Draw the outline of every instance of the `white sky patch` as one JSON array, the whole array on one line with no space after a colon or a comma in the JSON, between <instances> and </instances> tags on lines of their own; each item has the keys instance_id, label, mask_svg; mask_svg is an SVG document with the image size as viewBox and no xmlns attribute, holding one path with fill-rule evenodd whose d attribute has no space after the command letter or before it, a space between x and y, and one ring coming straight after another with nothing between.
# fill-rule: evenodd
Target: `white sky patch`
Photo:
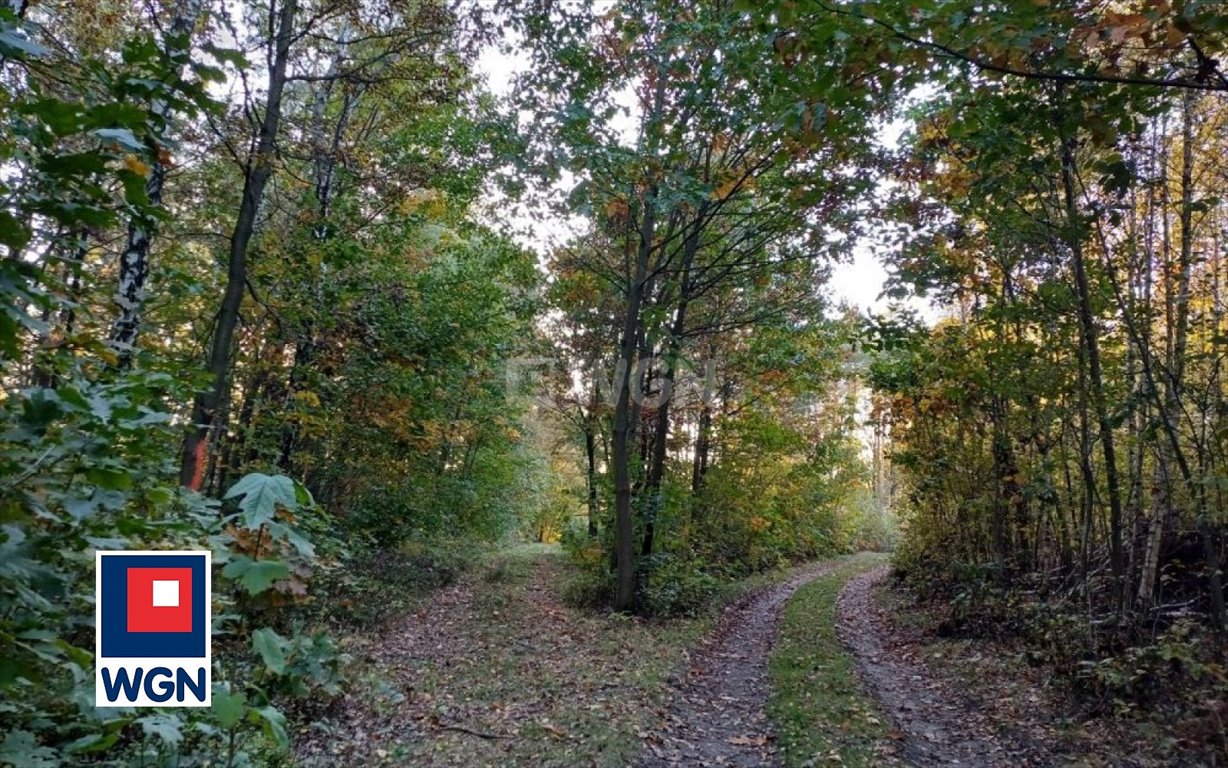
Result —
<instances>
[{"instance_id":1,"label":"white sky patch","mask_svg":"<svg viewBox=\"0 0 1228 768\"><path fill-rule=\"evenodd\" d=\"M832 270L828 285L831 294L837 303L845 303L856 307L861 310L873 309L878 310L885 308L885 301L879 299L879 295L888 276L885 266L874 254L859 245L855 249L852 262L836 264Z\"/></svg>"}]
</instances>

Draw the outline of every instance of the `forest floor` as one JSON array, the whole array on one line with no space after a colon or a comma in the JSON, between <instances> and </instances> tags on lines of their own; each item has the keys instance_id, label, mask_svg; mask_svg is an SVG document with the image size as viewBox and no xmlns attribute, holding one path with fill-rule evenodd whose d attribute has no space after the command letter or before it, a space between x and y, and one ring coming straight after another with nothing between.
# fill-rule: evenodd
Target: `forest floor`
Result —
<instances>
[{"instance_id":1,"label":"forest floor","mask_svg":"<svg viewBox=\"0 0 1228 768\"><path fill-rule=\"evenodd\" d=\"M778 623L784 606L801 586L836 569L838 562L829 561L800 569L778 584L752 592L726 610L717 625L693 655L685 674L676 682L665 716L645 741L645 751L638 764L646 768L663 768L667 766L732 766L748 768L770 764L777 747L775 732L766 712L769 696L768 662L776 640Z\"/></svg>"},{"instance_id":2,"label":"forest floor","mask_svg":"<svg viewBox=\"0 0 1228 768\"><path fill-rule=\"evenodd\" d=\"M810 565L750 581L718 617L646 621L570 607L562 600L560 586L574 571L557 548L527 545L500 554L453 585L437 590L406 616L392 617L380 631L349 638L346 644L360 671L344 696L325 711L312 714L301 729L295 752L299 766L566 766L761 765L770 763L776 740L764 712L769 690L765 672L780 612L795 589L852 557Z\"/></svg>"},{"instance_id":3,"label":"forest floor","mask_svg":"<svg viewBox=\"0 0 1228 768\"><path fill-rule=\"evenodd\" d=\"M651 622L572 608L561 601L560 586L572 569L556 548L528 545L502 553L455 584L437 591L406 617L392 617L381 633L350 639L348 649L364 671L342 700L313 722L296 747L299 766L432 766L626 766L633 760L664 703L665 681L712 623L702 620Z\"/></svg>"},{"instance_id":4,"label":"forest floor","mask_svg":"<svg viewBox=\"0 0 1228 768\"><path fill-rule=\"evenodd\" d=\"M919 606L902 591L888 587L886 566L862 573L848 581L839 596L838 631L843 643L853 651L861 680L892 724L902 764L927 768L931 766L1061 766L1065 768L1148 768L1214 765L1180 750L1171 724L1142 716L1114 718L1088 713L1087 702L1074 694L1066 678L1052 674L1046 666L1026 664L1023 648L998 640L940 637L935 631L941 617L934 607Z\"/></svg>"},{"instance_id":5,"label":"forest floor","mask_svg":"<svg viewBox=\"0 0 1228 768\"><path fill-rule=\"evenodd\" d=\"M559 590L573 569L556 547L528 546L502 552L452 585L434 592L406 616L390 616L384 628L346 640L358 667L345 696L301 727L295 755L299 766L668 766L972 766L1147 766L1165 763L1111 756L1105 744L1129 744L1129 735L1058 717L1054 691L1040 674L1029 675L976 644L941 640L924 630L924 617L883 585L886 568L882 555L861 555L812 564L753 583L715 619L645 621L569 607Z\"/></svg>"},{"instance_id":6,"label":"forest floor","mask_svg":"<svg viewBox=\"0 0 1228 768\"><path fill-rule=\"evenodd\" d=\"M875 588L882 583L889 568L882 566L852 577L840 592L837 604L837 632L842 641L854 654L859 675L896 729L893 734L900 744L896 758L903 763L924 768L963 765L997 768L1051 765L1054 760L1040 737L1031 732L1029 719L1016 717L1004 722L995 720L983 701L975 701L958 679L932 672L909 639L901 635L899 625L889 617Z\"/></svg>"}]
</instances>

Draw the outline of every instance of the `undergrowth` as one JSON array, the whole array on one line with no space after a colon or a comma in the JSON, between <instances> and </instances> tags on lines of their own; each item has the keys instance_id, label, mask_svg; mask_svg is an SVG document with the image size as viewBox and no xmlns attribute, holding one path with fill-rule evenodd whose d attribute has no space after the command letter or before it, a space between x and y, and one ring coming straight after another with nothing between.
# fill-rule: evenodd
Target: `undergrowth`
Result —
<instances>
[{"instance_id":1,"label":"undergrowth","mask_svg":"<svg viewBox=\"0 0 1228 768\"><path fill-rule=\"evenodd\" d=\"M1093 580L1087 590L1065 590L1034 575L1001 581L989 567L947 563L939 566L919 558L897 559L896 580L931 617L930 628L939 636L997 642L1015 651L1020 662L1049 670L1060 685L1068 716L1076 719L1103 718L1158 729L1183 760L1201 764L1228 764L1228 643L1195 614L1186 612L1114 613L1106 606L1108 587Z\"/></svg>"}]
</instances>

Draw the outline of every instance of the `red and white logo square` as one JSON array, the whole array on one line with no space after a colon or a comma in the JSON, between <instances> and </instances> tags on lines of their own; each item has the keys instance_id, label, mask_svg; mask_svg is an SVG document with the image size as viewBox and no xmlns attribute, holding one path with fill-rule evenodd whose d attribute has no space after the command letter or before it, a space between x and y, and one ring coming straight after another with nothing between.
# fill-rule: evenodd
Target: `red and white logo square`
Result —
<instances>
[{"instance_id":1,"label":"red and white logo square","mask_svg":"<svg viewBox=\"0 0 1228 768\"><path fill-rule=\"evenodd\" d=\"M192 632L192 570L188 568L156 568L135 567L127 569L127 632Z\"/></svg>"}]
</instances>

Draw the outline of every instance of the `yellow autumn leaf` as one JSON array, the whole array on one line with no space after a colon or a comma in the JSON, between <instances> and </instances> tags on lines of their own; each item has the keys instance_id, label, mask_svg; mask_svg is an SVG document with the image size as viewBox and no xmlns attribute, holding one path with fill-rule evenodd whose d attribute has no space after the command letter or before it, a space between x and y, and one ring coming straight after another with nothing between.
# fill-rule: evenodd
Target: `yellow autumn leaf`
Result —
<instances>
[{"instance_id":1,"label":"yellow autumn leaf","mask_svg":"<svg viewBox=\"0 0 1228 768\"><path fill-rule=\"evenodd\" d=\"M739 179L735 178L727 181L715 190L714 195L714 199L720 200L728 198L738 186Z\"/></svg>"},{"instance_id":2,"label":"yellow autumn leaf","mask_svg":"<svg viewBox=\"0 0 1228 768\"><path fill-rule=\"evenodd\" d=\"M443 193L435 189L426 188L409 191L400 205L400 209L403 214L412 214L424 206L430 206L430 204L442 201ZM425 213L432 215L436 206L431 206Z\"/></svg>"},{"instance_id":3,"label":"yellow autumn leaf","mask_svg":"<svg viewBox=\"0 0 1228 768\"><path fill-rule=\"evenodd\" d=\"M151 170L150 166L145 163L134 154L127 154L124 158L124 164L127 169L143 177L147 177Z\"/></svg>"}]
</instances>

